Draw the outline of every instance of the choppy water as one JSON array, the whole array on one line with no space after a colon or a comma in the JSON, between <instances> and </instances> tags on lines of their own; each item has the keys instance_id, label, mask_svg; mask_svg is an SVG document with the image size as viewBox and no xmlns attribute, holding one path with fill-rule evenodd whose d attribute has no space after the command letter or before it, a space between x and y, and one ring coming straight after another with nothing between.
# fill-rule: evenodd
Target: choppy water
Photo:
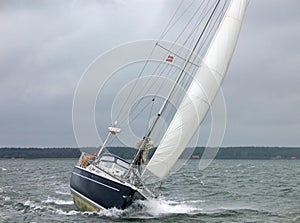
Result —
<instances>
[{"instance_id":1,"label":"choppy water","mask_svg":"<svg viewBox=\"0 0 300 223\"><path fill-rule=\"evenodd\" d=\"M166 181L162 189L164 197L158 200L154 200L141 202L124 211L113 209L97 213L76 211L69 193L69 180L71 172L76 160L0 160L0 222L143 222L251 222L300 222L300 161L296 160L287 161L279 160L274 161L216 160L206 169L200 172L198 168L198 160L192 160L178 172Z\"/></svg>"}]
</instances>

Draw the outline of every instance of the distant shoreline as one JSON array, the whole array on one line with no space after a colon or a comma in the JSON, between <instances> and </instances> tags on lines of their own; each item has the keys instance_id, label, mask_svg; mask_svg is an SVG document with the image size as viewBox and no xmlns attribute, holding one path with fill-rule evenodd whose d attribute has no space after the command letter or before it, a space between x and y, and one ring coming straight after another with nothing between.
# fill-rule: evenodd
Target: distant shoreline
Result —
<instances>
[{"instance_id":1,"label":"distant shoreline","mask_svg":"<svg viewBox=\"0 0 300 223\"><path fill-rule=\"evenodd\" d=\"M260 160L300 160L300 147L272 147L244 146L242 147L221 147L216 155L215 159L237 159ZM0 149L0 159L59 159L72 159L79 158L81 154L81 150L86 151L89 153L94 153L95 148L28 148L24 148L4 147ZM126 147L111 147L107 150L129 160L134 154L136 150L134 148ZM205 147L197 147L193 152L191 148L187 148L181 158L200 159L204 152ZM150 158L153 154L155 150L155 148L149 154Z\"/></svg>"},{"instance_id":2,"label":"distant shoreline","mask_svg":"<svg viewBox=\"0 0 300 223\"><path fill-rule=\"evenodd\" d=\"M36 159L45 158L49 159L66 158L76 158L80 157L81 151L77 148L16 148L7 147L3 148L0 148L0 159Z\"/></svg>"}]
</instances>

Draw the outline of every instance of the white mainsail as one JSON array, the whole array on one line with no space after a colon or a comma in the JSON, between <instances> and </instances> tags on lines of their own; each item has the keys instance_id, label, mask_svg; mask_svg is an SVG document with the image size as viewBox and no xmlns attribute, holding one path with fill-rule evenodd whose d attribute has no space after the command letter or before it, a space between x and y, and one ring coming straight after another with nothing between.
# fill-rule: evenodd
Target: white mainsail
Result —
<instances>
[{"instance_id":1,"label":"white mainsail","mask_svg":"<svg viewBox=\"0 0 300 223\"><path fill-rule=\"evenodd\" d=\"M165 177L178 159L197 130L199 126L205 117L218 91L227 70L237 42L241 27L246 7L246 0L232 0L229 5L227 10L215 34L201 65L194 78L186 94L159 145L155 153L146 167L144 173L147 170L161 179Z\"/></svg>"}]
</instances>

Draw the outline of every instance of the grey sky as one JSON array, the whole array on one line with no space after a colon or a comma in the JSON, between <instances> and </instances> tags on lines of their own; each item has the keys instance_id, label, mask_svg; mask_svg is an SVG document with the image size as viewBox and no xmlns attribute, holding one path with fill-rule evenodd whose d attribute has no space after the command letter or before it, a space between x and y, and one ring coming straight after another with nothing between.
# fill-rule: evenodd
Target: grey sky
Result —
<instances>
[{"instance_id":1,"label":"grey sky","mask_svg":"<svg viewBox=\"0 0 300 223\"><path fill-rule=\"evenodd\" d=\"M119 44L140 39L149 39L158 37L168 21L169 16L175 7L174 0L126 0L78 1L21 1L1 0L0 5L0 114L0 146L76 146L72 128L72 102L77 83L87 66L100 54ZM281 1L277 0L269 1L252 0L249 5L237 47L223 86L227 107L227 128L223 145L283 145L295 146L299 145L300 121L300 43L300 4L298 0Z\"/></svg>"}]
</instances>

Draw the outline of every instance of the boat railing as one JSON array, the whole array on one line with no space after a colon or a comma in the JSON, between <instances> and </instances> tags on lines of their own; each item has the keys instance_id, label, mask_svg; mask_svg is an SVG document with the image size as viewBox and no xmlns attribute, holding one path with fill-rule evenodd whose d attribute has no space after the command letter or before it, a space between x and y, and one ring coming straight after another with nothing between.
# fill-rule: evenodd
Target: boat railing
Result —
<instances>
[{"instance_id":1,"label":"boat railing","mask_svg":"<svg viewBox=\"0 0 300 223\"><path fill-rule=\"evenodd\" d=\"M107 153L108 154L104 154L94 163L96 167L100 169L106 173L120 180L120 181L129 183L138 187L142 186L142 182L139 170L138 171L138 166L132 166L132 168L130 168L130 163L127 161L113 154Z\"/></svg>"},{"instance_id":2,"label":"boat railing","mask_svg":"<svg viewBox=\"0 0 300 223\"><path fill-rule=\"evenodd\" d=\"M83 158L85 157L86 153L84 152L82 152L80 157L77 162L76 166L81 166Z\"/></svg>"},{"instance_id":3,"label":"boat railing","mask_svg":"<svg viewBox=\"0 0 300 223\"><path fill-rule=\"evenodd\" d=\"M114 176L120 178L121 178L128 169L125 165L121 165L124 163L119 163L121 162L117 159L110 161L111 160L106 160L100 159L98 163L97 162L97 167L98 167L103 170L110 173Z\"/></svg>"},{"instance_id":4,"label":"boat railing","mask_svg":"<svg viewBox=\"0 0 300 223\"><path fill-rule=\"evenodd\" d=\"M108 154L103 154L98 158L97 158L93 155L88 154L84 152L83 151L76 165L82 168L87 168L93 163L92 167L94 167L111 176L112 177L116 178L122 182L126 182L136 186L144 191L152 197L153 197L153 193L147 187L143 182L140 175L139 167L137 166L132 166L132 167L129 172L130 163L120 157L117 156L113 154L107 153Z\"/></svg>"},{"instance_id":5,"label":"boat railing","mask_svg":"<svg viewBox=\"0 0 300 223\"><path fill-rule=\"evenodd\" d=\"M107 153L106 154L102 154L100 157L95 159L92 166L111 176L116 178L121 181L124 182L129 181L124 177L127 172L128 172L129 166L130 164L125 160L113 154ZM83 157L82 160L77 163L82 163L84 159Z\"/></svg>"},{"instance_id":6,"label":"boat railing","mask_svg":"<svg viewBox=\"0 0 300 223\"><path fill-rule=\"evenodd\" d=\"M107 174L118 179L123 182L125 182L124 178L123 177L124 173L128 171L129 163L122 159L112 154L104 154L100 157L98 159L95 155L91 155L87 153L83 152L82 153L76 165L77 166L83 168L89 168L91 167L91 171L94 168L98 169ZM93 165L91 166L89 165L93 163Z\"/></svg>"}]
</instances>

